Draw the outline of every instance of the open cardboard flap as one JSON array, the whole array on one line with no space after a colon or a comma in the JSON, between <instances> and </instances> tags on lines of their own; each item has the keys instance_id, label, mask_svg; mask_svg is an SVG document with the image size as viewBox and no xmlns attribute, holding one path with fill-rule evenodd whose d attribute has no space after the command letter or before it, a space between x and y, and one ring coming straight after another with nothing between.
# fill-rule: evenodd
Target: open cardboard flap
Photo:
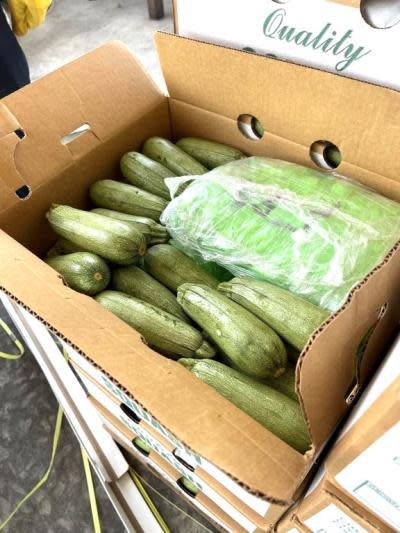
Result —
<instances>
[{"instance_id":1,"label":"open cardboard flap","mask_svg":"<svg viewBox=\"0 0 400 533\"><path fill-rule=\"evenodd\" d=\"M175 132L180 136L187 131L182 123L185 114L181 109L196 108L200 120L207 121L207 113L213 113L236 125L240 114L249 114L259 118L265 129L265 134L260 141L247 141L235 126L235 133L215 130L215 124L209 119L209 130L222 141L227 143L231 141L253 154L279 158L292 151L294 162L316 168L310 157L310 146L317 141L330 141L341 149L342 159L338 172L364 183L390 198L400 201L400 159L393 154L400 153L400 139L398 132L400 109L400 92L361 82L299 65L168 34L156 33L156 43L170 97L172 113L178 110L178 115L174 121Z\"/></svg>"},{"instance_id":2,"label":"open cardboard flap","mask_svg":"<svg viewBox=\"0 0 400 533\"><path fill-rule=\"evenodd\" d=\"M400 115L399 94L309 69L166 35L157 36L162 63L173 99L168 109L168 99L161 95L136 61L122 45L109 44L3 100L2 109L8 120L0 145L2 160L12 161L16 172L2 172L4 195L0 202L0 286L106 374L182 442L255 493L277 503L288 503L309 469L312 453L302 456L180 366L147 348L136 332L92 300L65 287L55 272L32 253L42 254L55 240L44 217L51 203L62 203L80 207L87 207L87 189L97 179L118 177L118 163L123 152L138 148L145 139L154 135L169 137L171 132L197 135L200 130L209 138L235 145L249 153L270 155L268 130L274 131L276 151L284 158L308 164L309 141L338 131L349 150L349 159L360 163L360 150L383 175L360 169L363 181L374 183L380 191L399 198L399 182L394 180L399 141L395 136L378 137L375 152L382 166L370 158L373 144L371 130L382 133L384 117L388 119L388 127L393 133ZM353 376L353 362L349 354L355 353L364 330L377 321L377 314L386 303L392 312L383 315L364 354L365 372L370 370L391 334L399 315L399 254L393 251L383 264L355 291L345 309L340 312L303 355L297 377L303 405L310 426L315 449L320 447L346 409L345 395ZM237 128L237 115L244 112L255 114L268 126L265 138L258 143L245 139ZM359 119L349 120L351 110L338 105L337 92L344 94L348 84L353 106L356 99L364 114ZM91 129L68 145L59 140L83 124L89 124ZM370 93L364 104L373 102L383 110L370 118L360 104L364 90ZM23 201L16 196L14 187L20 179L31 188L31 196ZM366 142L351 144L351 136L357 134ZM22 140L14 132L15 124L26 133ZM336 126L323 125L333 115Z\"/></svg>"},{"instance_id":3,"label":"open cardboard flap","mask_svg":"<svg viewBox=\"0 0 400 533\"><path fill-rule=\"evenodd\" d=\"M42 252L48 244L51 233L43 215L51 203L70 203L83 207L87 202L87 189L93 181L110 177L117 172L119 154L140 145L143 135L169 134L168 111L167 100L138 62L122 44L115 43L103 47L63 67L2 100L0 104L0 118L7 117L6 125L0 131L0 162L7 162L1 169L0 184L0 226L20 242L37 252ZM86 123L90 129L66 145L65 137ZM30 187L30 197L23 201L16 195L16 190L21 184ZM18 131L24 132L24 138L19 138Z\"/></svg>"}]
</instances>

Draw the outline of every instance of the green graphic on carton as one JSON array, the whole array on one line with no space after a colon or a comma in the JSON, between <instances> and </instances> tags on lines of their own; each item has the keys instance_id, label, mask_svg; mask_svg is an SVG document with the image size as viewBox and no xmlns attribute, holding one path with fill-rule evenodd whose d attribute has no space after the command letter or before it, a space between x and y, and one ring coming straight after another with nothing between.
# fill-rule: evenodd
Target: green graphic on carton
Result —
<instances>
[{"instance_id":1,"label":"green graphic on carton","mask_svg":"<svg viewBox=\"0 0 400 533\"><path fill-rule=\"evenodd\" d=\"M199 467L202 463L201 458L186 447L182 442L177 439L167 430L160 424L147 412L143 409L134 401L130 398L107 378L107 377L101 374L101 378L108 391L112 393L116 398L132 410L139 418L144 420L148 423L157 431L164 436L178 448L187 454Z\"/></svg>"},{"instance_id":2,"label":"green graphic on carton","mask_svg":"<svg viewBox=\"0 0 400 533\"><path fill-rule=\"evenodd\" d=\"M271 12L264 20L262 30L265 37L287 42L299 46L312 49L326 54L330 54L340 59L334 67L339 72L343 72L355 62L363 58L372 52L364 46L359 46L351 42L354 33L352 29L348 29L341 32L336 30L331 22L327 22L319 32L314 32L303 29L299 29L286 23L287 11L282 7Z\"/></svg>"}]
</instances>

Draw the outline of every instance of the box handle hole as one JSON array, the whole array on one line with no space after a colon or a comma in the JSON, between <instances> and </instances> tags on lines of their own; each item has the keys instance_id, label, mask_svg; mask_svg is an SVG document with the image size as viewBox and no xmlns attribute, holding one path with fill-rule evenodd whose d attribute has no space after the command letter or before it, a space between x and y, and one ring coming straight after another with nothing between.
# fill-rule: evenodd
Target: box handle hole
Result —
<instances>
[{"instance_id":1,"label":"box handle hole","mask_svg":"<svg viewBox=\"0 0 400 533\"><path fill-rule=\"evenodd\" d=\"M342 160L342 156L340 150L336 145L329 141L323 140L318 140L313 143L310 148L310 156L313 162L319 167L325 170L332 170L337 168L340 164Z\"/></svg>"},{"instance_id":2,"label":"box handle hole","mask_svg":"<svg viewBox=\"0 0 400 533\"><path fill-rule=\"evenodd\" d=\"M69 144L86 133L86 132L91 130L91 126L89 124L85 123L84 123L74 130L68 134L61 138L61 144L65 146Z\"/></svg>"},{"instance_id":3,"label":"box handle hole","mask_svg":"<svg viewBox=\"0 0 400 533\"><path fill-rule=\"evenodd\" d=\"M151 447L144 440L139 437L136 437L132 442L136 449L143 455L147 457L149 456L151 451Z\"/></svg>"},{"instance_id":4,"label":"box handle hole","mask_svg":"<svg viewBox=\"0 0 400 533\"><path fill-rule=\"evenodd\" d=\"M199 491L198 487L193 483L185 477L182 477L176 481L177 485L188 495L194 499L199 492Z\"/></svg>"},{"instance_id":5,"label":"box handle hole","mask_svg":"<svg viewBox=\"0 0 400 533\"><path fill-rule=\"evenodd\" d=\"M17 135L17 137L20 139L24 139L26 135L23 129L19 128L13 132Z\"/></svg>"},{"instance_id":6,"label":"box handle hole","mask_svg":"<svg viewBox=\"0 0 400 533\"><path fill-rule=\"evenodd\" d=\"M244 51L250 53L256 53L256 50L253 48L249 46L247 46L241 49Z\"/></svg>"},{"instance_id":7,"label":"box handle hole","mask_svg":"<svg viewBox=\"0 0 400 533\"><path fill-rule=\"evenodd\" d=\"M123 412L125 414L133 421L137 424L139 424L141 420L132 409L129 408L126 404L122 403L120 404L120 408Z\"/></svg>"},{"instance_id":8,"label":"box handle hole","mask_svg":"<svg viewBox=\"0 0 400 533\"><path fill-rule=\"evenodd\" d=\"M237 122L239 130L246 138L250 140L257 141L261 139L264 135L264 128L262 124L258 118L250 114L242 114L238 116Z\"/></svg>"},{"instance_id":9,"label":"box handle hole","mask_svg":"<svg viewBox=\"0 0 400 533\"><path fill-rule=\"evenodd\" d=\"M177 450L175 449L173 452L174 457L187 469L193 472L195 471L195 468L181 457L177 454Z\"/></svg>"},{"instance_id":10,"label":"box handle hole","mask_svg":"<svg viewBox=\"0 0 400 533\"><path fill-rule=\"evenodd\" d=\"M30 197L31 193L31 190L29 186L27 185L23 185L23 186L18 188L15 192L16 196L20 199L22 200L26 200Z\"/></svg>"},{"instance_id":11,"label":"box handle hole","mask_svg":"<svg viewBox=\"0 0 400 533\"><path fill-rule=\"evenodd\" d=\"M393 27L400 22L400 4L399 0L361 0L360 8L362 17L369 26L376 29L388 29Z\"/></svg>"},{"instance_id":12,"label":"box handle hole","mask_svg":"<svg viewBox=\"0 0 400 533\"><path fill-rule=\"evenodd\" d=\"M369 329L365 332L360 341L355 354L354 363L354 374L351 382L345 395L345 401L349 406L357 396L361 388L361 366L364 355L368 347L371 338L379 322L382 320L386 313L389 305L386 303L377 310L376 320Z\"/></svg>"}]
</instances>

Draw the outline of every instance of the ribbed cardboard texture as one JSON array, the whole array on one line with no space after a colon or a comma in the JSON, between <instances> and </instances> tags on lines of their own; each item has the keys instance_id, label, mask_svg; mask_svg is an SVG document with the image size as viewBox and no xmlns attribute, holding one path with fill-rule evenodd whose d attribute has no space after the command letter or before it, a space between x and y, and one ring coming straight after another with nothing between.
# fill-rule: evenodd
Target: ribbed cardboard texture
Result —
<instances>
[{"instance_id":1,"label":"ribbed cardboard texture","mask_svg":"<svg viewBox=\"0 0 400 533\"><path fill-rule=\"evenodd\" d=\"M310 139L320 138L336 126L348 148L349 174L393 198L399 198L399 138L394 135L400 114L400 98L397 93L297 66L160 33L156 40L171 98L162 95L129 52L119 44L108 44L0 102L6 122L0 142L1 161L9 162L1 169L0 228L0 286L75 348L189 448L217 466L251 492L282 506L292 502L324 442L348 407L345 399L354 383L354 359L362 337L372 325L376 325L361 362L360 381L364 381L378 361L397 324L399 313L400 255L397 247L368 277L354 288L347 302L324 329L314 335L303 352L297 368L297 387L313 440L312 450L302 456L177 364L145 347L138 334L91 299L66 288L55 272L38 258L55 240L44 218L51 202L87 207L87 187L97 179L118 177L118 160L125 151L138 148L148 136L208 132L211 139L228 142L252 154L272 155L267 139L254 143L244 138L237 128L236 116L246 111L260 116L274 136L282 158L311 164L306 156ZM65 146L59 140L83 124L90 124L91 130ZM31 188L31 196L23 201L14 194L21 182ZM22 140L13 132L16 125L26 133ZM337 97L346 94L345 101Z\"/></svg>"}]
</instances>

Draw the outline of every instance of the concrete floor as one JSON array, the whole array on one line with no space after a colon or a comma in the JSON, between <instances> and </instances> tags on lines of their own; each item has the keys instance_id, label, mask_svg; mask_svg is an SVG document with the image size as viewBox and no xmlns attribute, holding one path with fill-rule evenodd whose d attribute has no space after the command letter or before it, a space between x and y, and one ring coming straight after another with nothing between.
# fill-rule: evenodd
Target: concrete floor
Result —
<instances>
[{"instance_id":1,"label":"concrete floor","mask_svg":"<svg viewBox=\"0 0 400 533\"><path fill-rule=\"evenodd\" d=\"M58 405L38 365L28 349L21 359L11 361L0 358L0 526L20 501L41 479L49 465L56 416ZM5 529L3 533L89 533L93 531L88 495L79 444L67 421L64 419L54 465L47 482L20 509ZM132 466L145 482L147 491L172 531L176 533L213 533L217 530L210 524L170 488L147 470L144 466L132 459ZM102 529L103 533L123 533L124 529L100 483L95 477L96 492ZM13 353L18 352L8 336L0 326L0 352ZM0 316L19 338L19 334L0 302Z\"/></svg>"},{"instance_id":2,"label":"concrete floor","mask_svg":"<svg viewBox=\"0 0 400 533\"><path fill-rule=\"evenodd\" d=\"M153 43L153 33L158 29L170 31L172 27L170 0L164 0L166 16L162 21L149 21L146 0L55 0L45 24L20 40L30 63L32 80L36 79L107 41L119 39L128 45L158 82L162 85L162 77ZM49 464L57 405L56 401L32 355L27 351L24 357L16 361L0 360L0 524L43 475ZM93 530L79 447L67 421L64 420L60 443L53 469L47 482L20 510L4 531L8 533L71 533L88 533ZM136 468L151 486L149 493L174 533L202 533L216 530L200 516L170 489L138 464ZM96 483L103 532L122 533L123 528L100 484ZM0 327L0 351L11 352L14 347ZM12 325L4 310L0 304L0 318ZM160 498L153 489L161 493L167 500Z\"/></svg>"},{"instance_id":3,"label":"concrete floor","mask_svg":"<svg viewBox=\"0 0 400 533\"><path fill-rule=\"evenodd\" d=\"M27 56L31 71L32 81L108 41L119 40L125 43L139 58L145 67L161 85L162 76L153 42L154 32L158 30L172 31L173 26L171 14L172 10L171 0L164 0L165 18L158 21L151 21L148 16L146 0L53 0L53 5L44 24L19 40Z\"/></svg>"}]
</instances>

